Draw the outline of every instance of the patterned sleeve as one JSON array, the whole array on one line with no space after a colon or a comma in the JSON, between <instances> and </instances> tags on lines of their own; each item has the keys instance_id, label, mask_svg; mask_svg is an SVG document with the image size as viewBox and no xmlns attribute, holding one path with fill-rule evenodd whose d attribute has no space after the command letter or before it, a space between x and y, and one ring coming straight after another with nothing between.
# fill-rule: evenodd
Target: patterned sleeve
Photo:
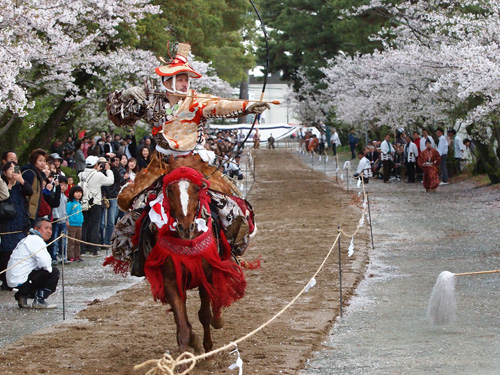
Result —
<instances>
[{"instance_id":1,"label":"patterned sleeve","mask_svg":"<svg viewBox=\"0 0 500 375\"><path fill-rule=\"evenodd\" d=\"M225 100L214 96L204 95L198 95L197 100L202 110L203 116L205 118L236 118L248 114L246 109L247 107L248 101L244 100Z\"/></svg>"},{"instance_id":2,"label":"patterned sleeve","mask_svg":"<svg viewBox=\"0 0 500 375\"><path fill-rule=\"evenodd\" d=\"M114 93L110 94L106 100L106 106L108 117L115 125L120 127L125 126L132 126L147 113L144 105L132 99L123 99L121 96L121 91L115 91Z\"/></svg>"}]
</instances>

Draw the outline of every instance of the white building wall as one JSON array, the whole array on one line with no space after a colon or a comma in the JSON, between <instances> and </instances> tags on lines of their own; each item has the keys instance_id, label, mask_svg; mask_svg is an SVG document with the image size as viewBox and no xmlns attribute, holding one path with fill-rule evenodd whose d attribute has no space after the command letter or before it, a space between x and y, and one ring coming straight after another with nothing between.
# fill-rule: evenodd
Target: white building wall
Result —
<instances>
[{"instance_id":1,"label":"white building wall","mask_svg":"<svg viewBox=\"0 0 500 375\"><path fill-rule=\"evenodd\" d=\"M290 104L287 104L285 97L289 89L287 83L271 83L267 82L263 100L266 101L280 100L281 104L277 105L270 104L271 108L269 111L265 111L261 116L261 123L270 124L281 124L285 123L295 125L299 124L299 121L293 115ZM262 89L262 83L258 83L256 84L249 84L249 100L260 100Z\"/></svg>"}]
</instances>

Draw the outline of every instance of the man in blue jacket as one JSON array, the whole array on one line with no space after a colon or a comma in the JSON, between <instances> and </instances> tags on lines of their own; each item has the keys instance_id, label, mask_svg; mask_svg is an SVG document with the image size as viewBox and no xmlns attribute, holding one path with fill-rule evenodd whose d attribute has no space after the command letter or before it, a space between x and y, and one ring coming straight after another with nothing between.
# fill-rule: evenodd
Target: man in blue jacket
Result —
<instances>
[{"instance_id":1,"label":"man in blue jacket","mask_svg":"<svg viewBox=\"0 0 500 375\"><path fill-rule=\"evenodd\" d=\"M354 133L354 129L351 129L350 133L348 137L348 142L350 147L351 153L351 160L355 159L356 156L355 152L358 142L358 140Z\"/></svg>"}]
</instances>

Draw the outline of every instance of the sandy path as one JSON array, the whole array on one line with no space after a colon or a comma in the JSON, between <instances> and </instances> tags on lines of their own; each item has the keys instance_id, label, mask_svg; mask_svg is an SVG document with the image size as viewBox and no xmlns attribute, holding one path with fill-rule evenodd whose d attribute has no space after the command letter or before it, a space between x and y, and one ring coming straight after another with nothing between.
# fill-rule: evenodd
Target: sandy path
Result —
<instances>
[{"instance_id":1,"label":"sandy path","mask_svg":"<svg viewBox=\"0 0 500 375\"><path fill-rule=\"evenodd\" d=\"M260 270L247 272L247 295L224 312L226 324L222 330L213 331L214 349L242 336L264 323L292 299L310 279L330 248L337 234L337 225L341 225L344 230L352 232L360 217L360 210L350 204L351 197L323 174L306 168L289 150L260 150L257 155L257 179L249 198L255 210L259 231L245 255L250 261L262 254L262 266ZM0 355L1 374L132 374L134 365L149 359L160 358L165 350L178 355L173 315L166 313L167 307L152 301L148 285L144 282L89 307L77 315L76 319L38 332L2 349ZM320 345L339 311L338 272L336 251L317 278L317 284L289 310L271 325L239 346L244 365L245 374L294 374L303 366L310 353ZM343 239L343 271L344 301L352 294L354 287L362 277L367 258L368 227L364 226L355 242L357 251L351 259L346 256L348 240ZM215 364L200 363L191 374L222 374L237 373L226 369L235 359L227 353L217 355ZM197 292L191 291L188 296L190 319L196 332L202 334L201 326L197 319L199 303Z\"/></svg>"}]
</instances>

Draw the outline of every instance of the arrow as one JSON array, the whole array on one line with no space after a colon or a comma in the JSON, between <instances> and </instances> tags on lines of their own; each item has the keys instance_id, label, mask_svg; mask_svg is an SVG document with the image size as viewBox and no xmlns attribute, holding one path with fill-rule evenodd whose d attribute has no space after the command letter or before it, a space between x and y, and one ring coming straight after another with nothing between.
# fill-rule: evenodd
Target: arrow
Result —
<instances>
[{"instance_id":1,"label":"arrow","mask_svg":"<svg viewBox=\"0 0 500 375\"><path fill-rule=\"evenodd\" d=\"M247 102L267 103L275 105L279 105L282 103L278 100L269 101L257 100L236 99L230 98L223 98L221 97L217 99L232 101L241 101L243 100ZM166 92L158 91L151 91L147 90L149 91L145 91L146 95L165 96ZM188 97L197 98L197 96L178 94L170 94L168 95L172 95L182 97Z\"/></svg>"}]
</instances>

